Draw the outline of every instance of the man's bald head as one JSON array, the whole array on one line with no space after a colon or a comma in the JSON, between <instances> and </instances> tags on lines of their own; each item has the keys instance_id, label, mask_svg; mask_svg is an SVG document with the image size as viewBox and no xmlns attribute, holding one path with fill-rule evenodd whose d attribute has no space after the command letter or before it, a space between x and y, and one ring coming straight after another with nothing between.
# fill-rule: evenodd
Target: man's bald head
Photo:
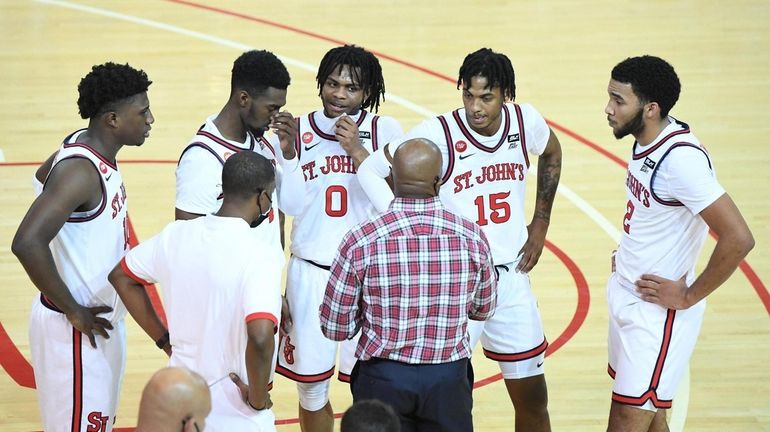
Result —
<instances>
[{"instance_id":1,"label":"man's bald head","mask_svg":"<svg viewBox=\"0 0 770 432\"><path fill-rule=\"evenodd\" d=\"M184 423L184 431L204 430L205 420L211 410L211 397L207 383L200 375L185 368L169 367L160 370L153 375L143 390L138 417L137 432L160 432L171 431L178 432Z\"/></svg>"},{"instance_id":2,"label":"man's bald head","mask_svg":"<svg viewBox=\"0 0 770 432\"><path fill-rule=\"evenodd\" d=\"M442 157L439 148L430 140L419 138L406 141L397 149L393 157L392 172L395 197L420 198L426 198L436 196L440 185L440 174L442 162Z\"/></svg>"}]
</instances>

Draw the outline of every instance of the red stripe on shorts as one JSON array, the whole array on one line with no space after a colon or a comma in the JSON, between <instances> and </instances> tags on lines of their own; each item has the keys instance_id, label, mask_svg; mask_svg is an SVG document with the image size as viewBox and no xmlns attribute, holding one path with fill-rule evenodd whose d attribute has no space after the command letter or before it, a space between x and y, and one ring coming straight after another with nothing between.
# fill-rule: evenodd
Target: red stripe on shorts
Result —
<instances>
[{"instance_id":1,"label":"red stripe on shorts","mask_svg":"<svg viewBox=\"0 0 770 432\"><path fill-rule=\"evenodd\" d=\"M81 428L82 404L82 389L83 385L82 380L82 333L77 329L73 327L73 408L71 428L72 432L80 432Z\"/></svg>"}]
</instances>

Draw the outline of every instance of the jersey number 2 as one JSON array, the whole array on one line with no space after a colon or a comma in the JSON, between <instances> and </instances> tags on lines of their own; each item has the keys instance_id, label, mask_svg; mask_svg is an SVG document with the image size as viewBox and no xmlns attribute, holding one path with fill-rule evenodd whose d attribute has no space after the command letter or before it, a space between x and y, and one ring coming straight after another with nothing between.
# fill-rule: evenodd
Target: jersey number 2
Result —
<instances>
[{"instance_id":1,"label":"jersey number 2","mask_svg":"<svg viewBox=\"0 0 770 432\"><path fill-rule=\"evenodd\" d=\"M325 210L327 215L331 217L342 217L346 215L347 211L347 190L342 185L330 185L326 191L326 200Z\"/></svg>"},{"instance_id":2,"label":"jersey number 2","mask_svg":"<svg viewBox=\"0 0 770 432\"><path fill-rule=\"evenodd\" d=\"M625 214L623 222L623 227L624 231L628 234L630 234L630 221L633 215L635 209L634 205L630 199L627 203L627 211Z\"/></svg>"},{"instance_id":3,"label":"jersey number 2","mask_svg":"<svg viewBox=\"0 0 770 432\"><path fill-rule=\"evenodd\" d=\"M477 207L478 214L478 218L476 222L479 226L486 226L490 221L496 224L504 223L509 220L511 214L510 205L504 200L510 196L510 192L506 192L504 193L489 194L489 210L492 210L488 220L486 216L485 197L482 195L477 197L474 202Z\"/></svg>"}]
</instances>

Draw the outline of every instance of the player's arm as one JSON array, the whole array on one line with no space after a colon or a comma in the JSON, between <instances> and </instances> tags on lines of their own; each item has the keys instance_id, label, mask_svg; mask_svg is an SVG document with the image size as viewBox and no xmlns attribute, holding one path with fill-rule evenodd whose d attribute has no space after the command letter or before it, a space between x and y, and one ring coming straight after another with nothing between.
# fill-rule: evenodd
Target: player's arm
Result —
<instances>
[{"instance_id":1,"label":"player's arm","mask_svg":"<svg viewBox=\"0 0 770 432\"><path fill-rule=\"evenodd\" d=\"M709 295L728 279L755 244L753 236L746 222L735 204L729 195L725 193L713 203L699 213L712 231L716 234L717 242L706 267L689 288L683 278L675 281L648 274L643 275L637 283L638 290L645 301L655 303L667 308L676 309L687 309Z\"/></svg>"},{"instance_id":2,"label":"player's arm","mask_svg":"<svg viewBox=\"0 0 770 432\"><path fill-rule=\"evenodd\" d=\"M167 330L155 311L145 287L149 282L140 279L131 272L124 257L109 274L108 279L115 289L128 311L137 323L156 344L164 343L161 348L170 356L171 350L167 335ZM142 243L129 253L135 252L146 244Z\"/></svg>"},{"instance_id":3,"label":"player's arm","mask_svg":"<svg viewBox=\"0 0 770 432\"><path fill-rule=\"evenodd\" d=\"M278 200L278 206L282 214L297 215L304 211L305 199L305 179L296 150L295 143L297 128L296 119L288 112L284 111L277 114L273 119L270 126L274 133L272 140L274 145L277 136L279 152L277 158L280 169L276 169L276 185ZM283 221L281 221L281 233L282 245L285 245L284 238Z\"/></svg>"},{"instance_id":4,"label":"player's arm","mask_svg":"<svg viewBox=\"0 0 770 432\"><path fill-rule=\"evenodd\" d=\"M356 176L362 188L367 195L370 201L379 212L385 212L394 198L393 192L385 179L390 174L391 166L389 148L391 144L387 144L373 153L363 161L363 163L358 167Z\"/></svg>"},{"instance_id":5,"label":"player's arm","mask_svg":"<svg viewBox=\"0 0 770 432\"><path fill-rule=\"evenodd\" d=\"M78 304L57 271L49 245L58 233L72 213L81 209L87 210L97 207L102 200L101 180L95 168L88 160L81 158L74 158L62 161L51 171L46 187L33 203L19 226L12 243L12 251L18 258L34 285L62 311L73 326L87 336L92 346L96 347L95 340L96 333L108 338L107 330L113 326L105 319L96 315L113 310L107 306L88 307Z\"/></svg>"},{"instance_id":6,"label":"player's arm","mask_svg":"<svg viewBox=\"0 0 770 432\"><path fill-rule=\"evenodd\" d=\"M520 261L517 267L517 271L528 272L533 269L542 253L548 228L550 223L551 212L560 177L562 161L562 152L560 143L553 131L549 129L549 137L545 149L538 159L537 188L535 207L533 218L528 226L528 238L521 250L519 251Z\"/></svg>"},{"instance_id":7,"label":"player's arm","mask_svg":"<svg viewBox=\"0 0 770 432\"><path fill-rule=\"evenodd\" d=\"M268 319L252 319L246 324L248 336L245 358L249 384L247 402L255 409L260 410L272 407L268 389L272 365L272 358L275 347L275 341L274 336L276 327L276 323Z\"/></svg>"}]
</instances>

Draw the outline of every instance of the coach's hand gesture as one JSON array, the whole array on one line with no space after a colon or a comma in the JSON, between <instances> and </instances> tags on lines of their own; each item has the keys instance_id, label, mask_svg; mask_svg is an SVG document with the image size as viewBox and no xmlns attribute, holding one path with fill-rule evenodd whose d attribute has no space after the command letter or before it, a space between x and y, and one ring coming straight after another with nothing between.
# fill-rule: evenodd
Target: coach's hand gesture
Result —
<instances>
[{"instance_id":1,"label":"coach's hand gesture","mask_svg":"<svg viewBox=\"0 0 770 432\"><path fill-rule=\"evenodd\" d=\"M106 319L96 315L110 312L114 309L108 306L104 306L86 307L80 306L72 312L67 314L67 318L73 326L89 339L90 345L96 349L95 337L97 333L107 339L110 337L107 330L112 330L114 326Z\"/></svg>"}]
</instances>

